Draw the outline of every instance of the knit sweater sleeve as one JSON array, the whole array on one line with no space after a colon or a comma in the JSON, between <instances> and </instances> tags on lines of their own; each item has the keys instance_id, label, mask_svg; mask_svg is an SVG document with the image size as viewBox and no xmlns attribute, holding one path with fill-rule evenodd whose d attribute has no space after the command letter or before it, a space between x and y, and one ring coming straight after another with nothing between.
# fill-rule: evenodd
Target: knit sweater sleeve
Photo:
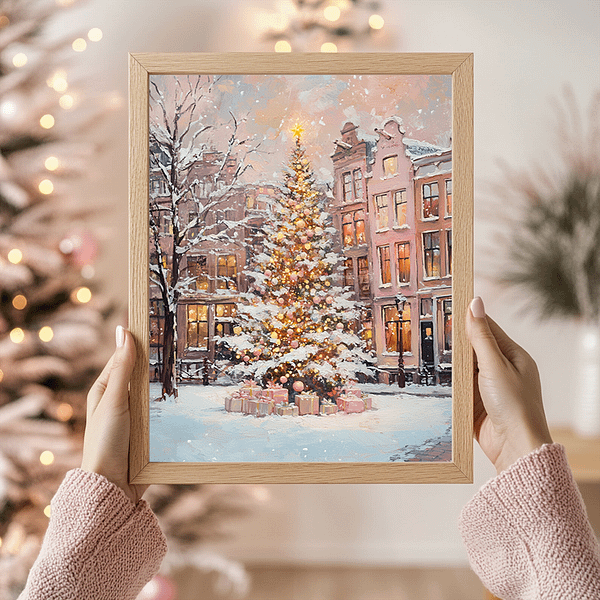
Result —
<instances>
[{"instance_id":1,"label":"knit sweater sleeve","mask_svg":"<svg viewBox=\"0 0 600 600\"><path fill-rule=\"evenodd\" d=\"M30 572L26 586L18 600L134 600L142 588L156 573L167 550L166 541L155 516L144 499L134 505L121 489L100 475L77 469L69 471L51 502L51 515L40 553Z\"/></svg>"},{"instance_id":2,"label":"knit sweater sleeve","mask_svg":"<svg viewBox=\"0 0 600 600\"><path fill-rule=\"evenodd\" d=\"M504 600L600 600L600 550L586 513L582 498L568 465L564 447L558 444L547 444L520 459L508 469L487 483L464 508L460 516L459 527L468 552L472 567L488 590Z\"/></svg>"}]
</instances>

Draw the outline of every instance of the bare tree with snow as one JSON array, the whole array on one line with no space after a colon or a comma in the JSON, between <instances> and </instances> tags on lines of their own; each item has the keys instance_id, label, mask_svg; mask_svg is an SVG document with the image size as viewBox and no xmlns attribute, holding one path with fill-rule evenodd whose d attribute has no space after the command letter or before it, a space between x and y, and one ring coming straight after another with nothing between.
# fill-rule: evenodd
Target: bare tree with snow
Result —
<instances>
[{"instance_id":1,"label":"bare tree with snow","mask_svg":"<svg viewBox=\"0 0 600 600\"><path fill-rule=\"evenodd\" d=\"M211 242L217 247L235 239L242 223L238 221L216 220L211 214L224 207L241 185L241 176L251 167L246 158L258 149L259 144L249 137L238 138L245 119L230 112L222 117L223 93L218 87L219 76L152 76L150 80L150 186L149 209L150 237L150 281L157 291L164 306L164 320L159 367L159 376L162 387L162 399L177 397L177 306L182 295L191 291L197 279L182 269L183 259L202 243Z\"/></svg>"}]
</instances>

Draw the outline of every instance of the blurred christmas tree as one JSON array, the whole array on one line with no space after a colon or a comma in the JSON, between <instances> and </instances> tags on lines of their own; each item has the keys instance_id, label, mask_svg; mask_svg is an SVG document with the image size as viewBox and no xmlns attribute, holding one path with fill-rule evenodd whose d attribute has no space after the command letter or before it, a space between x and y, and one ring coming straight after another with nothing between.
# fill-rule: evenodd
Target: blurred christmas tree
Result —
<instances>
[{"instance_id":1,"label":"blurred christmas tree","mask_svg":"<svg viewBox=\"0 0 600 600\"><path fill-rule=\"evenodd\" d=\"M285 384L297 392L308 389L325 398L349 379L356 379L360 373L367 377L371 372L368 366L372 359L365 349L365 342L355 331L359 327L362 304L352 299L353 292L339 285L340 275L339 264L344 260L334 249L334 231L329 225L329 215L324 211L323 196L316 187L310 164L301 142L302 128L298 125L294 128L295 144L289 164L285 184L287 192L275 206L271 220L264 225L264 251L255 257L254 265L246 274L255 282L253 290L243 295L247 303L238 307L241 323L236 336L225 338L226 342L234 347L242 363L233 370L249 376L264 384L271 382Z\"/></svg>"},{"instance_id":2,"label":"blurred christmas tree","mask_svg":"<svg viewBox=\"0 0 600 600\"><path fill-rule=\"evenodd\" d=\"M80 466L87 391L115 344L111 335L106 340L102 333L112 308L93 283L96 241L88 226L93 209L83 207L70 182L89 173L91 160L98 147L90 141L91 127L112 103L98 102L80 88L74 94L65 65L72 54L84 50L88 42L101 40L102 32L94 27L83 37L50 41L48 32L50 20L75 0L0 0L0 600L14 600L23 588L29 570L38 553L48 521L51 500L67 470ZM252 486L155 486L146 494L169 540L170 551L163 565L166 573L185 564L220 573L220 585L240 591L248 584L243 570L235 564L200 550L202 543L220 533L222 524L232 516L244 514L265 498L263 489Z\"/></svg>"},{"instance_id":3,"label":"blurred christmas tree","mask_svg":"<svg viewBox=\"0 0 600 600\"><path fill-rule=\"evenodd\" d=\"M82 138L88 114L77 108L64 67L68 54L83 48L87 42L82 38L47 43L41 34L61 5L22 0L0 1L0 223L0 598L13 598L22 586L47 525L50 500L66 471L79 465L87 389L105 358L101 353L101 330L109 306L92 292L96 246L95 237L74 223L90 211L79 208L67 180L83 173L86 159L95 149ZM89 39L99 38L99 30L90 30Z\"/></svg>"}]
</instances>

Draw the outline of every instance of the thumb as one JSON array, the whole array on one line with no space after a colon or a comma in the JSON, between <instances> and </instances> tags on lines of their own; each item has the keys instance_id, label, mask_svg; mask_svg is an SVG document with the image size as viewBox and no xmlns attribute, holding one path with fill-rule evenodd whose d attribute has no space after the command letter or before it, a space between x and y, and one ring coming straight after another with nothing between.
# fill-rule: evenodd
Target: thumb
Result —
<instances>
[{"instance_id":1,"label":"thumb","mask_svg":"<svg viewBox=\"0 0 600 600\"><path fill-rule=\"evenodd\" d=\"M505 358L500 348L486 316L483 302L480 297L475 297L470 304L467 319L467 334L476 354L479 372L488 373L495 373L498 369L506 366Z\"/></svg>"},{"instance_id":2,"label":"thumb","mask_svg":"<svg viewBox=\"0 0 600 600\"><path fill-rule=\"evenodd\" d=\"M112 358L112 362L103 398L115 407L127 410L129 406L128 395L128 387L134 367L136 357L135 346L133 339L130 333L122 327L118 326L116 331L117 347Z\"/></svg>"}]
</instances>

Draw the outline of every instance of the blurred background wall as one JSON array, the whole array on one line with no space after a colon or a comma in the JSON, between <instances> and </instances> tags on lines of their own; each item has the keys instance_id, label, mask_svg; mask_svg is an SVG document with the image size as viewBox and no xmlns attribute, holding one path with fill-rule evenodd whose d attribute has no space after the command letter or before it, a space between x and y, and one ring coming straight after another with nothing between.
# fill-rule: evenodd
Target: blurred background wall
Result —
<instances>
[{"instance_id":1,"label":"blurred background wall","mask_svg":"<svg viewBox=\"0 0 600 600\"><path fill-rule=\"evenodd\" d=\"M517 302L497 290L490 278L489 255L495 252L490 242L503 227L496 217L502 202L489 185L502 182L506 172L498 166L500 160L517 169L530 167L535 161L543 162L558 149L552 101L561 96L563 86L569 85L578 105L585 110L599 87L600 3L596 0L501 1L459 0L387 0L379 11L385 22L380 45L358 45L357 49L415 52L473 52L475 56L475 293L483 297L489 313L533 355L540 368L548 419L553 426L568 425L571 420L575 329L571 322L539 322L520 313ZM94 134L103 149L91 163L88 177L75 183L82 203L101 209L97 220L103 249L95 269L107 295L118 303L119 321L126 320L128 256L127 243L127 52L255 51L272 49L273 43L261 41L259 33L264 15L285 9L285 2L273 0L89 0L61 15L51 26L49 35L72 33L74 37L94 26L103 31L101 43L91 44L73 66L74 74L93 79L95 89L111 101L113 109ZM468 561L455 525L462 507L495 471L475 445L475 481L472 485L452 486L429 485L383 486L267 486L271 501L245 521L234 523L234 537L214 548L247 562L352 563L387 565L465 565Z\"/></svg>"},{"instance_id":2,"label":"blurred background wall","mask_svg":"<svg viewBox=\"0 0 600 600\"><path fill-rule=\"evenodd\" d=\"M387 1L381 9L387 37L385 50L412 52L473 52L475 56L475 293L483 296L489 313L534 356L540 368L548 419L552 425L569 424L574 376L574 325L569 322L538 323L533 317L522 316L516 305L487 280L489 241L501 227L494 217L501 200L490 191L490 184L503 180L499 159L520 170L553 155L557 151L552 102L560 97L564 86L569 84L580 108L586 109L599 84L600 25L598 1L500 1L486 0ZM227 551L240 558L274 560L282 558L313 561L342 560L396 564L433 564L466 563L466 556L455 525L461 508L494 471L475 445L475 484L463 486L271 486L271 492L279 501L275 511L247 521ZM278 9L278 2L267 0L164 1L160 0L91 0L65 17L56 27L98 26L105 33L102 42L89 48L84 69L93 73L99 87L127 96L127 52L223 51L251 51L272 49L258 38L259 16ZM91 202L106 205L104 256L98 269L111 294L126 306L127 294L127 110L115 112L103 132L110 141L108 151L99 157L94 182L83 182L82 194ZM337 510L319 510L329 506Z\"/></svg>"}]
</instances>

